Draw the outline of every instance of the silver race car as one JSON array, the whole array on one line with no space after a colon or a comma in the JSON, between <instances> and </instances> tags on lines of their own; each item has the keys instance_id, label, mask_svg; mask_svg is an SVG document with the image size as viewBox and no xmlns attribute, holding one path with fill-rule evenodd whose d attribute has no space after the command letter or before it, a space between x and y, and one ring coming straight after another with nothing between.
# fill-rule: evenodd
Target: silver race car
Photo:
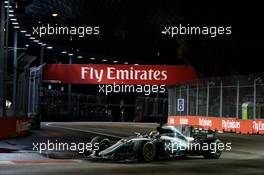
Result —
<instances>
[{"instance_id":1,"label":"silver race car","mask_svg":"<svg viewBox=\"0 0 264 175\"><path fill-rule=\"evenodd\" d=\"M223 144L220 140L215 138L215 133L207 131L195 129L189 126L185 126L185 133L187 132L189 134L184 134L175 127L173 126L160 126L154 131L149 134L143 135L139 133L135 133L135 135L127 138L122 139L112 144L108 138L99 136L92 139L91 144L96 145L98 149L94 149L93 151L89 153L91 158L100 158L117 160L121 160L138 159L139 161L150 162L156 159L168 158L175 157L184 157L189 155L193 155L204 156L204 158L213 159L219 159L223 151L219 149L219 145Z\"/></svg>"}]
</instances>

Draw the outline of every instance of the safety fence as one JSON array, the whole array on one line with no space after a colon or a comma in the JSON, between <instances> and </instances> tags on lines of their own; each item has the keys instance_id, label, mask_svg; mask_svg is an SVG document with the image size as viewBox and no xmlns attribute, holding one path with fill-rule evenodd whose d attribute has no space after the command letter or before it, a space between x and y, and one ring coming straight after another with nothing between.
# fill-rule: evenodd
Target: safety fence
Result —
<instances>
[{"instance_id":1,"label":"safety fence","mask_svg":"<svg viewBox=\"0 0 264 175\"><path fill-rule=\"evenodd\" d=\"M168 112L169 114L168 123L173 125L182 124L196 125L197 126L224 131L231 129L232 132L247 133L261 133L264 128L264 73L260 73L249 76L238 76L218 78L210 78L187 82L174 86L168 87Z\"/></svg>"},{"instance_id":2,"label":"safety fence","mask_svg":"<svg viewBox=\"0 0 264 175\"><path fill-rule=\"evenodd\" d=\"M260 75L233 77L217 78L203 79L195 81L189 82L168 88L169 98L169 116L208 116L230 118L245 119L243 120L252 119L264 119L264 83L263 74L258 74Z\"/></svg>"}]
</instances>

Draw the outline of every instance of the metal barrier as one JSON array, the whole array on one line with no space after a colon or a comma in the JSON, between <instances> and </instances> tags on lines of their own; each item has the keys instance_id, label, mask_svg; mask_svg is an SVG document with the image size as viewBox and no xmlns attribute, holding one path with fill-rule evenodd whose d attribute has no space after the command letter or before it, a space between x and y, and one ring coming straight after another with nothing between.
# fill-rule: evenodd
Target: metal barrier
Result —
<instances>
[{"instance_id":1,"label":"metal barrier","mask_svg":"<svg viewBox=\"0 0 264 175\"><path fill-rule=\"evenodd\" d=\"M169 116L205 116L218 117L229 118L229 117L246 120L253 119L264 119L264 83L263 74L255 74L257 75L247 76L231 77L202 79L195 81L189 82L168 88L169 100Z\"/></svg>"}]
</instances>

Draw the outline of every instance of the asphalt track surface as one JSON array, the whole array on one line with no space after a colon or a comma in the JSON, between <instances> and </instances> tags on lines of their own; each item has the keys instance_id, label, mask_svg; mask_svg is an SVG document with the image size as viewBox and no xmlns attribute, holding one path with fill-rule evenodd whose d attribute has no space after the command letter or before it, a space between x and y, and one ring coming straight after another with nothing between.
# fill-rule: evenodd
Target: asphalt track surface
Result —
<instances>
[{"instance_id":1,"label":"asphalt track surface","mask_svg":"<svg viewBox=\"0 0 264 175\"><path fill-rule=\"evenodd\" d=\"M164 174L168 175L173 174L187 175L192 174L237 174L241 175L248 174L264 174L264 136L254 136L231 134L218 134L219 138L224 142L232 142L232 150L223 153L219 160L208 160L201 157L191 157L181 160L167 160L155 161L151 163L139 163L135 161L131 162L119 162L95 160L88 160L74 152L59 152L49 151L41 154L32 150L32 142L45 142L47 139L52 140L58 140L61 142L89 142L91 138L97 135L103 135L108 137L112 140L117 140L120 138L128 136L135 132L146 133L154 129L158 125L152 124L116 123L91 123L77 122L73 123L43 123L41 131L34 131L31 136L23 139L0 141L0 174L19 175L48 175L52 174L57 175L89 174L93 175L100 174L104 175L124 174L143 175L152 174ZM10 151L3 151L6 144Z\"/></svg>"}]
</instances>

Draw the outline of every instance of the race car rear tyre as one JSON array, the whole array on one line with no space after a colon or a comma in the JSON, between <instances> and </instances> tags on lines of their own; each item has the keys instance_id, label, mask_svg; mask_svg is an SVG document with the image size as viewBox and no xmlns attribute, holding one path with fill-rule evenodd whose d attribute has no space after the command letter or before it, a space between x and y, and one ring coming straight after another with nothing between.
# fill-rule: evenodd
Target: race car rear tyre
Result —
<instances>
[{"instance_id":1,"label":"race car rear tyre","mask_svg":"<svg viewBox=\"0 0 264 175\"><path fill-rule=\"evenodd\" d=\"M98 137L94 137L91 141L92 146L93 144L93 149L92 153L94 156L98 156L98 153L103 150L109 147L110 145L110 140L108 138L100 136L96 136Z\"/></svg>"},{"instance_id":2,"label":"race car rear tyre","mask_svg":"<svg viewBox=\"0 0 264 175\"><path fill-rule=\"evenodd\" d=\"M219 150L218 144L223 143L218 139L210 139L205 142L208 144L208 145L210 149L203 152L203 154L204 158L209 159L219 159L222 153L222 150ZM213 143L214 147L213 150L210 145L212 145Z\"/></svg>"},{"instance_id":3,"label":"race car rear tyre","mask_svg":"<svg viewBox=\"0 0 264 175\"><path fill-rule=\"evenodd\" d=\"M138 157L139 161L144 162L149 162L153 161L156 157L156 147L154 143L150 141L146 142L139 142L136 147L137 153L138 153Z\"/></svg>"}]
</instances>

